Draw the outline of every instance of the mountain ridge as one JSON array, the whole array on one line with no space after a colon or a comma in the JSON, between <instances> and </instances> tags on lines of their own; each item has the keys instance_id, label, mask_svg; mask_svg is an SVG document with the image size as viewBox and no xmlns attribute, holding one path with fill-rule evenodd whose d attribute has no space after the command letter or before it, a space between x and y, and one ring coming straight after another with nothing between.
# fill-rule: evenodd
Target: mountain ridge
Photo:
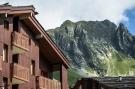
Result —
<instances>
[{"instance_id":1,"label":"mountain ridge","mask_svg":"<svg viewBox=\"0 0 135 89\"><path fill-rule=\"evenodd\" d=\"M83 21L73 22L69 20L66 20L61 26L54 29L47 30L48 34L51 36L54 41L60 48L66 56L70 61L73 67L79 69L84 72L89 76L92 76L93 72L96 75L100 76L104 76L109 75L109 76L126 75L135 75L134 70L135 63L133 63L135 58L135 36L133 36L123 24L120 24L118 27L113 23L108 20L100 21ZM131 63L131 66L128 66L128 63ZM120 64L121 67L117 68Z\"/></svg>"}]
</instances>

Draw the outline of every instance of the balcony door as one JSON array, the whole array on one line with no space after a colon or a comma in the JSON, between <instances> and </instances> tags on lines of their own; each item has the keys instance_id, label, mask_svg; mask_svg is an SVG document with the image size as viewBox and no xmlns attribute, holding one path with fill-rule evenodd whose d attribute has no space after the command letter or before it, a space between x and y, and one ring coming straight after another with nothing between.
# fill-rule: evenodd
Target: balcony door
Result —
<instances>
[{"instance_id":1,"label":"balcony door","mask_svg":"<svg viewBox=\"0 0 135 89\"><path fill-rule=\"evenodd\" d=\"M13 22L13 31L19 32L19 17L14 17Z\"/></svg>"},{"instance_id":2,"label":"balcony door","mask_svg":"<svg viewBox=\"0 0 135 89\"><path fill-rule=\"evenodd\" d=\"M3 89L8 89L8 78L4 77L3 80L3 86L4 84Z\"/></svg>"},{"instance_id":3,"label":"balcony door","mask_svg":"<svg viewBox=\"0 0 135 89\"><path fill-rule=\"evenodd\" d=\"M12 58L13 62L14 63L18 64L19 54L14 54Z\"/></svg>"},{"instance_id":4,"label":"balcony door","mask_svg":"<svg viewBox=\"0 0 135 89\"><path fill-rule=\"evenodd\" d=\"M12 89L19 89L19 85L17 84L13 85L12 84Z\"/></svg>"}]
</instances>

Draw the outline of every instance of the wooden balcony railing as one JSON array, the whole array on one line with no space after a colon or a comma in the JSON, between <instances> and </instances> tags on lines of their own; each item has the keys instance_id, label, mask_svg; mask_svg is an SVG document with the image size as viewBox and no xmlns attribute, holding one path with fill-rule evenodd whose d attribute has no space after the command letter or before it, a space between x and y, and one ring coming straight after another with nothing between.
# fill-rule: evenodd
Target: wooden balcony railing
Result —
<instances>
[{"instance_id":1,"label":"wooden balcony railing","mask_svg":"<svg viewBox=\"0 0 135 89\"><path fill-rule=\"evenodd\" d=\"M13 32L12 35L12 42L13 46L15 46L24 50L28 51L29 50L28 45L29 47L29 38L20 33L16 32Z\"/></svg>"},{"instance_id":2,"label":"wooden balcony railing","mask_svg":"<svg viewBox=\"0 0 135 89\"><path fill-rule=\"evenodd\" d=\"M3 56L0 56L0 70L2 70L2 62Z\"/></svg>"},{"instance_id":3,"label":"wooden balcony railing","mask_svg":"<svg viewBox=\"0 0 135 89\"><path fill-rule=\"evenodd\" d=\"M25 67L23 67L18 64L14 63L13 66L13 80L15 81L12 81L16 84L27 82L29 81L29 69Z\"/></svg>"},{"instance_id":4,"label":"wooden balcony railing","mask_svg":"<svg viewBox=\"0 0 135 89\"><path fill-rule=\"evenodd\" d=\"M39 88L40 89L61 89L61 83L59 81L55 80L53 80L43 77L39 76L41 77L38 77L39 85L38 84Z\"/></svg>"}]
</instances>

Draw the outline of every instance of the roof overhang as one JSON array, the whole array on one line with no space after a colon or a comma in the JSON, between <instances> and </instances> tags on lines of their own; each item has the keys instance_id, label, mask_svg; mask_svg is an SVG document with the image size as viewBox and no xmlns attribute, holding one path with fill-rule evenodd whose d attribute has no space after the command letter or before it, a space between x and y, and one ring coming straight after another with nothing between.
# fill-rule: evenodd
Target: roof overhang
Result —
<instances>
[{"instance_id":1,"label":"roof overhang","mask_svg":"<svg viewBox=\"0 0 135 89\"><path fill-rule=\"evenodd\" d=\"M56 57L57 59L55 60L60 61L58 62L63 64L68 68L69 67L69 63L68 59L64 56L63 52L58 48L60 47L57 47L57 46L53 41L50 36L49 36L45 30L37 20L34 16L29 17L27 20L26 18L26 22L28 19L30 23L31 22L33 28L33 25L35 29L36 28L38 32L39 32L42 37L42 43L46 44L43 46L41 47L45 48L47 47L43 47L46 46L48 43L47 49L48 47L50 51L51 49L51 53L53 53ZM46 49L43 50L46 52Z\"/></svg>"},{"instance_id":2,"label":"roof overhang","mask_svg":"<svg viewBox=\"0 0 135 89\"><path fill-rule=\"evenodd\" d=\"M35 13L35 9L32 5L30 6L21 6L17 7L16 5L16 7L10 6L0 6L0 14L4 14L7 13L9 15L13 15L26 14L30 13L34 15L38 14L37 13L36 11Z\"/></svg>"}]
</instances>

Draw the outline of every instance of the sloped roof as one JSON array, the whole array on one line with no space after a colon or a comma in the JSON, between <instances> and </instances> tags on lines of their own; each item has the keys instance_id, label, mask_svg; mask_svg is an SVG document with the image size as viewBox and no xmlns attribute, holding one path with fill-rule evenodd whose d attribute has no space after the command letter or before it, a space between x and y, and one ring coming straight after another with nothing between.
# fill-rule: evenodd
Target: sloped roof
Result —
<instances>
[{"instance_id":1,"label":"sloped roof","mask_svg":"<svg viewBox=\"0 0 135 89\"><path fill-rule=\"evenodd\" d=\"M135 88L135 77L128 76L124 77L121 76L117 77L100 77L90 78L92 79L99 83L100 84L105 86L110 87L110 89L114 88L117 89L115 88L120 89L130 89L131 87L131 89Z\"/></svg>"}]
</instances>

